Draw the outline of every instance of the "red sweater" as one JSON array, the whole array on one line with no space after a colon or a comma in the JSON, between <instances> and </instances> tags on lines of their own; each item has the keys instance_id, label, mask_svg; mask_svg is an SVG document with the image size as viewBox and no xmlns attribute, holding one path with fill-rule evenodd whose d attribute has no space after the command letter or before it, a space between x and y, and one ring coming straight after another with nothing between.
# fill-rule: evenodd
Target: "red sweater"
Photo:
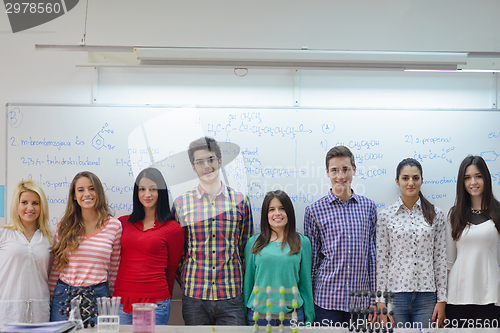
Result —
<instances>
[{"instance_id":1,"label":"red sweater","mask_svg":"<svg viewBox=\"0 0 500 333\"><path fill-rule=\"evenodd\" d=\"M116 280L114 296L121 296L125 312L130 313L132 309L131 304L135 303L148 302L152 303L171 298L177 268L183 250L184 240L184 230L176 221L172 220L162 223L156 222L154 228L142 231L143 224L141 220L133 224L128 221L129 215L118 218L122 223L121 255L120 264Z\"/></svg>"}]
</instances>

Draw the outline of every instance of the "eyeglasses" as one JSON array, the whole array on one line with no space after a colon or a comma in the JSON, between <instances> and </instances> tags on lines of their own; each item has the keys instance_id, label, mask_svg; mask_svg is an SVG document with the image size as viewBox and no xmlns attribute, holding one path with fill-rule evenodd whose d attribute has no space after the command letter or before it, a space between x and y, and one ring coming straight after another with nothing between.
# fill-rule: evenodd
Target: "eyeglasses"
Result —
<instances>
[{"instance_id":1,"label":"eyeglasses","mask_svg":"<svg viewBox=\"0 0 500 333\"><path fill-rule=\"evenodd\" d=\"M197 167L203 167L207 162L210 166L215 164L218 162L218 158L217 158L213 156L209 158L204 160L198 160L194 161L194 165Z\"/></svg>"}]
</instances>

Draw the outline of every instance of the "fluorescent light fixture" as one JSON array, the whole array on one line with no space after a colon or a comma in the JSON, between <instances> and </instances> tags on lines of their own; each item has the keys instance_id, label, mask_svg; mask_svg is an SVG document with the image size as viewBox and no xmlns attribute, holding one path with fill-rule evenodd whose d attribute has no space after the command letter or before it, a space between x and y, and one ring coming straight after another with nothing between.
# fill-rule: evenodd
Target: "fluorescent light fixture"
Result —
<instances>
[{"instance_id":1,"label":"fluorescent light fixture","mask_svg":"<svg viewBox=\"0 0 500 333\"><path fill-rule=\"evenodd\" d=\"M297 50L275 49L238 49L216 48L187 48L177 47L173 48L165 47L159 48L145 47L136 47L137 57L141 65L150 66L185 67L237 67L311 69L347 69L370 70L456 70L458 65L467 65L467 53L437 52L407 52L361 51Z\"/></svg>"}]
</instances>

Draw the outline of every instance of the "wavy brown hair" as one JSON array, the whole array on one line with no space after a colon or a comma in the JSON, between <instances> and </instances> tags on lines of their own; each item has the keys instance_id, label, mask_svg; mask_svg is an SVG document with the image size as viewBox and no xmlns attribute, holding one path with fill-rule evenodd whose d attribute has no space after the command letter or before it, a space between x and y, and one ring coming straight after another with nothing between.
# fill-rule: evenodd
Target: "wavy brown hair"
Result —
<instances>
[{"instance_id":1,"label":"wavy brown hair","mask_svg":"<svg viewBox=\"0 0 500 333\"><path fill-rule=\"evenodd\" d=\"M53 253L58 262L56 266L57 271L63 269L69 261L68 255L78 249L79 243L77 236L84 232L84 226L81 209L75 198L75 189L76 183L80 178L85 177L90 180L96 193L94 200L94 208L98 216L97 228L102 228L105 224L108 218L112 213L108 205L102 184L100 180L94 173L88 171L84 171L76 174L71 183L65 213L59 224L58 231L59 242L54 246Z\"/></svg>"},{"instance_id":2,"label":"wavy brown hair","mask_svg":"<svg viewBox=\"0 0 500 333\"><path fill-rule=\"evenodd\" d=\"M448 218L450 221L452 238L457 242L468 225L468 218L471 206L471 198L465 187L465 173L468 166L475 165L479 170L484 181L484 188L481 203L481 209L489 219L493 220L497 230L500 234L500 202L493 196L491 175L483 158L479 156L468 155L462 162L459 168L457 182L455 203L448 213Z\"/></svg>"},{"instance_id":3,"label":"wavy brown hair","mask_svg":"<svg viewBox=\"0 0 500 333\"><path fill-rule=\"evenodd\" d=\"M257 254L266 246L269 244L271 237L273 231L269 223L268 217L268 213L271 200L275 198L280 201L287 215L288 222L285 227L284 234L284 238L281 247L282 251L288 242L290 249L288 255L292 255L300 253L301 245L301 240L299 235L296 231L296 223L295 214L292 202L288 195L284 192L280 190L275 191L271 191L267 193L263 201L261 215L260 234L252 248L252 253Z\"/></svg>"}]
</instances>

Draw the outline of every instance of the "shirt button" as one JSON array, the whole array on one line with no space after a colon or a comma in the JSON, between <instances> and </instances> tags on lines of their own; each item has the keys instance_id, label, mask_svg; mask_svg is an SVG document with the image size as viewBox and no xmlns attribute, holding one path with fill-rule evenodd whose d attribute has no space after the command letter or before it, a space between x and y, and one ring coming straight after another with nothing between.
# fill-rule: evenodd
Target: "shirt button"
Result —
<instances>
[{"instance_id":1,"label":"shirt button","mask_svg":"<svg viewBox=\"0 0 500 333\"><path fill-rule=\"evenodd\" d=\"M215 281L213 281L212 283L214 286L215 282Z\"/></svg>"},{"instance_id":2,"label":"shirt button","mask_svg":"<svg viewBox=\"0 0 500 333\"><path fill-rule=\"evenodd\" d=\"M212 237L215 237L215 234L213 234Z\"/></svg>"},{"instance_id":3,"label":"shirt button","mask_svg":"<svg viewBox=\"0 0 500 333\"><path fill-rule=\"evenodd\" d=\"M216 251L214 250L211 252L215 254Z\"/></svg>"},{"instance_id":4,"label":"shirt button","mask_svg":"<svg viewBox=\"0 0 500 333\"><path fill-rule=\"evenodd\" d=\"M213 266L213 269L215 269L215 266Z\"/></svg>"}]
</instances>

